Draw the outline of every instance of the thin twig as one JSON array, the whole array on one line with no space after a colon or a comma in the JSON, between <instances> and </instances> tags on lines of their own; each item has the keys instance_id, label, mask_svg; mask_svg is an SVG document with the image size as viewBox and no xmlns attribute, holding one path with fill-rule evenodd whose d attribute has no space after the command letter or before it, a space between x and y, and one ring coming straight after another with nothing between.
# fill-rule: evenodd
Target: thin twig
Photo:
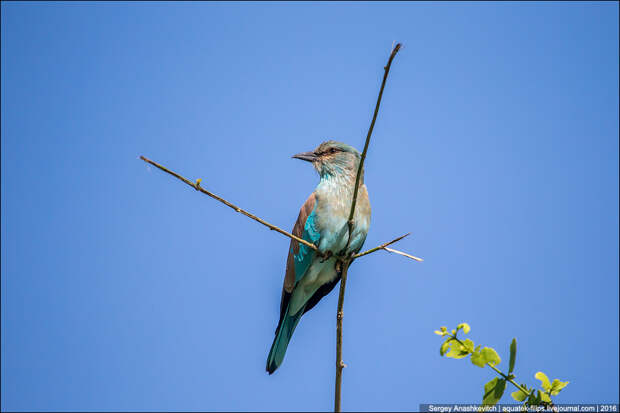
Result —
<instances>
[{"instance_id":1,"label":"thin twig","mask_svg":"<svg viewBox=\"0 0 620 413\"><path fill-rule=\"evenodd\" d=\"M342 359L342 347L343 313L342 311L343 307L344 293L346 286L347 275L349 264L341 262L341 275L337 317L337 335L336 358L336 374L334 408L335 412L341 412L341 396L342 370L345 366L345 365Z\"/></svg>"},{"instance_id":2,"label":"thin twig","mask_svg":"<svg viewBox=\"0 0 620 413\"><path fill-rule=\"evenodd\" d=\"M416 261L421 262L424 260L420 258L403 252L401 251L390 248L384 247L383 249L391 253L393 253L401 255L407 257Z\"/></svg>"},{"instance_id":3,"label":"thin twig","mask_svg":"<svg viewBox=\"0 0 620 413\"><path fill-rule=\"evenodd\" d=\"M364 147L361 156L357 171L355 184L352 203L350 213L348 218L349 232L349 241L350 243L354 214L356 205L359 186L364 163L366 156L370 140L374 127L378 113L382 97L383 92L391 65L394 58L400 49L402 44L398 43L392 50L387 64L384 68L384 74L372 120L368 131Z\"/></svg>"},{"instance_id":4,"label":"thin twig","mask_svg":"<svg viewBox=\"0 0 620 413\"><path fill-rule=\"evenodd\" d=\"M336 369L334 411L341 412L341 392L342 370L345 365L342 359L342 327L344 296L345 292L348 267L352 261L352 257L348 257L342 264L337 315L337 328ZM346 251L350 243L353 229L353 221L361 175L363 170L363 166L372 133L378 113L383 92L392 62L398 51L400 50L401 44L397 43L391 52L387 64L384 68L384 74L371 123L369 128L357 171L355 184L351 208L348 220L348 229L349 235L345 250Z\"/></svg>"},{"instance_id":5,"label":"thin twig","mask_svg":"<svg viewBox=\"0 0 620 413\"><path fill-rule=\"evenodd\" d=\"M513 374L511 378L510 376L512 375L506 375L488 362L484 363L491 368L497 373L502 376L503 379L508 381L512 384L519 390L525 394L527 395L531 394L529 392L515 381L513 380L514 376ZM467 347L461 340L456 337L456 332L453 336L449 334L449 337L451 337L460 344L463 348L467 349Z\"/></svg>"},{"instance_id":6,"label":"thin twig","mask_svg":"<svg viewBox=\"0 0 620 413\"><path fill-rule=\"evenodd\" d=\"M320 255L320 253L315 245L284 230L248 212L220 197L204 189L200 185L200 180L194 183L180 175L153 161L143 156L139 158L182 181L193 188L223 203L238 212L266 226L272 230L276 231L313 249Z\"/></svg>"},{"instance_id":7,"label":"thin twig","mask_svg":"<svg viewBox=\"0 0 620 413\"><path fill-rule=\"evenodd\" d=\"M391 241L385 243L381 245L363 252L357 254L352 257L352 259L356 259L363 256L370 254L384 248L397 242L401 240L410 235L410 233L408 233L395 239Z\"/></svg>"}]
</instances>

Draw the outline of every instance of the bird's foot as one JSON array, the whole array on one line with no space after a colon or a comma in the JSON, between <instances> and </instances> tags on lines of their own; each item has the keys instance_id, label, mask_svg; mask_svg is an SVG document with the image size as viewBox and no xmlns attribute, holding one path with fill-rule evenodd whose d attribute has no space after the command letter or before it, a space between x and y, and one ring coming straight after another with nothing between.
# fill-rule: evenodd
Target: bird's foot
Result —
<instances>
[{"instance_id":1,"label":"bird's foot","mask_svg":"<svg viewBox=\"0 0 620 413\"><path fill-rule=\"evenodd\" d=\"M343 261L339 259L340 260L336 260L335 265L335 269L339 278L342 274L343 266Z\"/></svg>"},{"instance_id":2,"label":"bird's foot","mask_svg":"<svg viewBox=\"0 0 620 413\"><path fill-rule=\"evenodd\" d=\"M329 250L323 255L323 259L319 262L323 263L329 259L333 256L333 254L331 250Z\"/></svg>"},{"instance_id":3,"label":"bird's foot","mask_svg":"<svg viewBox=\"0 0 620 413\"><path fill-rule=\"evenodd\" d=\"M335 254L342 260L349 260L356 254L352 251L348 253L347 253L345 249L344 249Z\"/></svg>"}]
</instances>

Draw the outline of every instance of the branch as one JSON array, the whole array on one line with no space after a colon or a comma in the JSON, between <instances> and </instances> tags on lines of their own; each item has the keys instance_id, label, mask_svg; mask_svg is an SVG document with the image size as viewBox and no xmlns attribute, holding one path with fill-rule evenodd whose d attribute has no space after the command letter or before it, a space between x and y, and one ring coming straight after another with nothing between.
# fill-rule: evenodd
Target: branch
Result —
<instances>
[{"instance_id":1,"label":"branch","mask_svg":"<svg viewBox=\"0 0 620 413\"><path fill-rule=\"evenodd\" d=\"M399 241L410 235L410 233L408 233L395 239L391 241L385 243L381 245L363 252L357 254L352 257L354 259L370 254L386 247Z\"/></svg>"},{"instance_id":2,"label":"branch","mask_svg":"<svg viewBox=\"0 0 620 413\"><path fill-rule=\"evenodd\" d=\"M337 335L336 358L336 376L335 387L334 410L336 412L341 412L341 397L342 369L346 366L342 359L342 334L343 322L342 324L343 314L342 310L343 308L344 293L346 286L347 275L349 264L340 262L341 268L341 276L337 316Z\"/></svg>"},{"instance_id":3,"label":"branch","mask_svg":"<svg viewBox=\"0 0 620 413\"><path fill-rule=\"evenodd\" d=\"M389 252L398 254L410 258L419 262L424 261L421 258L405 253L401 251L386 247L397 242L411 234L409 233L404 235L393 240L376 247L355 255L351 258L351 262L352 261L358 258L372 253L382 249Z\"/></svg>"},{"instance_id":4,"label":"branch","mask_svg":"<svg viewBox=\"0 0 620 413\"><path fill-rule=\"evenodd\" d=\"M392 50L387 64L384 68L384 74L372 120L368 131L364 147L361 156L357 172L351 208L348 220L349 230L349 242L350 242L353 223L354 213L356 205L360 179L363 170L363 166L366 156L370 140L374 127L378 113L382 97L383 92L389 72L393 59L401 48L401 44L398 42Z\"/></svg>"},{"instance_id":5,"label":"branch","mask_svg":"<svg viewBox=\"0 0 620 413\"><path fill-rule=\"evenodd\" d=\"M197 190L223 203L238 212L266 226L272 230L274 230L290 238L311 248L321 255L318 249L315 245L284 230L242 209L222 198L204 189L200 185L200 178L194 183L180 175L153 161L143 156L139 158L150 164L171 175Z\"/></svg>"},{"instance_id":6,"label":"branch","mask_svg":"<svg viewBox=\"0 0 620 413\"><path fill-rule=\"evenodd\" d=\"M335 383L334 412L341 412L341 392L342 370L345 366L342 357L342 323L344 298L348 268L353 258L350 257L342 262L341 277L339 293L337 316L336 378ZM402 46L398 42L391 52L387 64L384 68L384 74L371 123L369 128L357 171L353 197L348 222L349 237L345 249L345 253L350 243L353 227L353 222L359 186L364 163L372 133L378 113L383 92L391 65L394 58Z\"/></svg>"},{"instance_id":7,"label":"branch","mask_svg":"<svg viewBox=\"0 0 620 413\"><path fill-rule=\"evenodd\" d=\"M424 260L420 258L403 252L401 251L390 248L384 247L383 249L391 253L393 253L407 257L416 261L421 262Z\"/></svg>"},{"instance_id":8,"label":"branch","mask_svg":"<svg viewBox=\"0 0 620 413\"><path fill-rule=\"evenodd\" d=\"M519 390L525 394L528 395L531 393L525 389L514 380L514 375L510 374L506 376L504 373L488 362L484 364L488 366L501 376L505 380L506 380L515 386ZM461 340L456 337L456 331L454 335L448 334L448 336L452 338L458 342L464 349L468 348Z\"/></svg>"}]
</instances>

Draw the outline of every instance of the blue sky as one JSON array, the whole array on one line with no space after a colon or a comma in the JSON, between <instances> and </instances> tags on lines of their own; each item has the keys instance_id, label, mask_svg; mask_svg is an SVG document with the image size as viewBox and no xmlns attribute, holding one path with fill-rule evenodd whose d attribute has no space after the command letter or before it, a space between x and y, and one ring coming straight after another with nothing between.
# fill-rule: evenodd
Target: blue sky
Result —
<instances>
[{"instance_id":1,"label":"blue sky","mask_svg":"<svg viewBox=\"0 0 620 413\"><path fill-rule=\"evenodd\" d=\"M534 386L536 371L571 382L556 402L618 402L618 3L121 3L2 3L2 167L2 352L2 410L330 410L333 403L336 294L332 293L300 321L282 367L271 377L263 370L277 321L288 240L138 160L140 154L159 162L275 224L290 230L303 202L319 180L310 165L289 157L331 137L362 148L389 50L395 40L405 44L393 65L366 163L366 179L374 215L365 247L372 247L409 231L413 234L397 247L426 259L422 264L380 251L351 266L345 305L343 406L345 410L416 410L421 402L480 402L483 384L494 376L467 361L441 358L435 328L469 322L473 341L498 349L505 371L510 339L518 338L517 379Z\"/></svg>"}]
</instances>

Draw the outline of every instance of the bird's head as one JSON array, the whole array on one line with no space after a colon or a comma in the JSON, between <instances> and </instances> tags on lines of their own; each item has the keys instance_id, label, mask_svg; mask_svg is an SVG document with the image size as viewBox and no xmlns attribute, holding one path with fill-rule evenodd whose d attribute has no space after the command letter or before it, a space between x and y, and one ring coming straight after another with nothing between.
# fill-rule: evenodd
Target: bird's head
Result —
<instances>
[{"instance_id":1,"label":"bird's head","mask_svg":"<svg viewBox=\"0 0 620 413\"><path fill-rule=\"evenodd\" d=\"M353 147L343 143L330 140L320 144L315 150L294 155L293 158L295 158L311 162L321 177L337 176L343 174L355 176L358 168L360 157L360 153Z\"/></svg>"}]
</instances>

